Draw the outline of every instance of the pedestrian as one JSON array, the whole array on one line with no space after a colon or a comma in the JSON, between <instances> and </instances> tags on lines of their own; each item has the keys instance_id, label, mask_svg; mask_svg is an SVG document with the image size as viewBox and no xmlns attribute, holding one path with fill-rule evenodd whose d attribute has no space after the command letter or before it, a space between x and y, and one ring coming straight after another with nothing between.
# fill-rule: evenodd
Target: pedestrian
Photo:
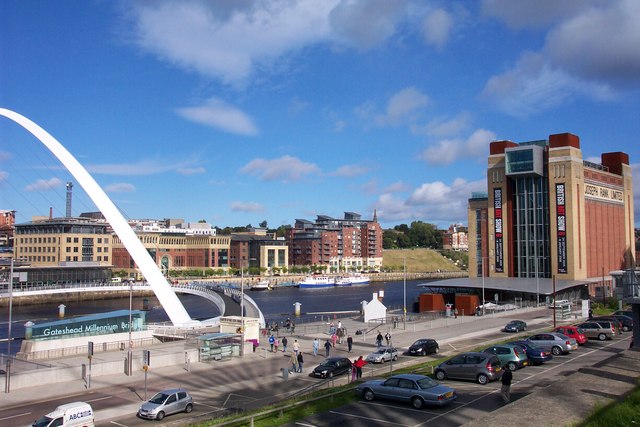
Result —
<instances>
[{"instance_id":1,"label":"pedestrian","mask_svg":"<svg viewBox=\"0 0 640 427\"><path fill-rule=\"evenodd\" d=\"M294 353L297 355L300 349L299 344L297 340L298 339L294 340L293 349Z\"/></svg>"},{"instance_id":2,"label":"pedestrian","mask_svg":"<svg viewBox=\"0 0 640 427\"><path fill-rule=\"evenodd\" d=\"M290 361L291 365L290 373L297 372L298 372L298 363L297 356L294 354L296 353L292 353L290 357Z\"/></svg>"},{"instance_id":3,"label":"pedestrian","mask_svg":"<svg viewBox=\"0 0 640 427\"><path fill-rule=\"evenodd\" d=\"M356 374L358 379L362 378L362 369L367 363L363 358L361 355L357 360L356 363L356 369L357 373Z\"/></svg>"},{"instance_id":4,"label":"pedestrian","mask_svg":"<svg viewBox=\"0 0 640 427\"><path fill-rule=\"evenodd\" d=\"M593 317L593 313L592 309L589 309L588 312L588 318L590 321Z\"/></svg>"},{"instance_id":5,"label":"pedestrian","mask_svg":"<svg viewBox=\"0 0 640 427\"><path fill-rule=\"evenodd\" d=\"M270 347L270 351L273 352L274 348L275 338L272 333L268 340Z\"/></svg>"},{"instance_id":6,"label":"pedestrian","mask_svg":"<svg viewBox=\"0 0 640 427\"><path fill-rule=\"evenodd\" d=\"M317 356L319 348L319 339L317 338L315 338L313 342L313 350L314 356Z\"/></svg>"},{"instance_id":7,"label":"pedestrian","mask_svg":"<svg viewBox=\"0 0 640 427\"><path fill-rule=\"evenodd\" d=\"M454 318L457 319L458 315L458 310L456 307L454 310Z\"/></svg>"},{"instance_id":8,"label":"pedestrian","mask_svg":"<svg viewBox=\"0 0 640 427\"><path fill-rule=\"evenodd\" d=\"M295 323L296 322L292 321L290 326L291 328L291 333L292 335L295 331Z\"/></svg>"},{"instance_id":9,"label":"pedestrian","mask_svg":"<svg viewBox=\"0 0 640 427\"><path fill-rule=\"evenodd\" d=\"M336 345L337 340L337 336L334 332L334 334L332 334L331 338L333 347L337 346Z\"/></svg>"},{"instance_id":10,"label":"pedestrian","mask_svg":"<svg viewBox=\"0 0 640 427\"><path fill-rule=\"evenodd\" d=\"M338 329L341 329L342 328L342 324L340 320L338 322Z\"/></svg>"},{"instance_id":11,"label":"pedestrian","mask_svg":"<svg viewBox=\"0 0 640 427\"><path fill-rule=\"evenodd\" d=\"M303 365L304 361L303 358L302 351L300 351L297 353L298 371L300 373L302 373Z\"/></svg>"},{"instance_id":12,"label":"pedestrian","mask_svg":"<svg viewBox=\"0 0 640 427\"><path fill-rule=\"evenodd\" d=\"M274 341L275 352L278 352L278 348L280 344L280 341L277 337Z\"/></svg>"},{"instance_id":13,"label":"pedestrian","mask_svg":"<svg viewBox=\"0 0 640 427\"><path fill-rule=\"evenodd\" d=\"M347 339L348 351L348 352L352 352L353 340L350 334Z\"/></svg>"},{"instance_id":14,"label":"pedestrian","mask_svg":"<svg viewBox=\"0 0 640 427\"><path fill-rule=\"evenodd\" d=\"M511 370L505 369L501 379L502 386L501 387L501 395L505 403L510 403L510 389L513 376Z\"/></svg>"},{"instance_id":15,"label":"pedestrian","mask_svg":"<svg viewBox=\"0 0 640 427\"><path fill-rule=\"evenodd\" d=\"M391 334L388 332L387 332L384 337L386 341L386 345L389 346L390 344L391 338Z\"/></svg>"},{"instance_id":16,"label":"pedestrian","mask_svg":"<svg viewBox=\"0 0 640 427\"><path fill-rule=\"evenodd\" d=\"M352 376L351 380L353 383L356 379L357 373L356 363L357 361L358 360L354 359L351 368L352 366Z\"/></svg>"},{"instance_id":17,"label":"pedestrian","mask_svg":"<svg viewBox=\"0 0 640 427\"><path fill-rule=\"evenodd\" d=\"M382 343L383 337L380 331L379 330L376 339L376 344L378 348L382 346Z\"/></svg>"},{"instance_id":18,"label":"pedestrian","mask_svg":"<svg viewBox=\"0 0 640 427\"><path fill-rule=\"evenodd\" d=\"M285 335L282 340L283 352L286 352L287 348L288 341Z\"/></svg>"},{"instance_id":19,"label":"pedestrian","mask_svg":"<svg viewBox=\"0 0 640 427\"><path fill-rule=\"evenodd\" d=\"M326 352L326 357L329 357L330 355L330 351L332 346L329 340L327 339L324 345Z\"/></svg>"}]
</instances>

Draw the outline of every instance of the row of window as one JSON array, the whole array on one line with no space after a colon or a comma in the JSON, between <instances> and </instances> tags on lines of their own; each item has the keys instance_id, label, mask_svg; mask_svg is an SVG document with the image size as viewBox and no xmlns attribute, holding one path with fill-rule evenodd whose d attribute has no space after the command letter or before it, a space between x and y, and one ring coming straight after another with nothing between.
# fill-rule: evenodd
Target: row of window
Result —
<instances>
[{"instance_id":1,"label":"row of window","mask_svg":"<svg viewBox=\"0 0 640 427\"><path fill-rule=\"evenodd\" d=\"M27 256L26 259L30 262L47 262L52 263L57 262L56 256ZM65 261L70 262L78 262L79 260L78 256L66 256ZM99 262L103 261L108 262L109 260L108 256L103 257L99 256L95 260ZM83 261L92 261L92 259L84 259L87 257L83 257Z\"/></svg>"},{"instance_id":2,"label":"row of window","mask_svg":"<svg viewBox=\"0 0 640 427\"><path fill-rule=\"evenodd\" d=\"M57 247L47 246L41 247L23 246L19 246L17 249L18 253L22 254L27 253L57 253ZM65 253L72 253L70 252L79 253L79 247L78 247L65 246ZM102 252L107 253L109 252L109 247L97 247L97 252L100 253Z\"/></svg>"},{"instance_id":3,"label":"row of window","mask_svg":"<svg viewBox=\"0 0 640 427\"><path fill-rule=\"evenodd\" d=\"M50 243L54 244L59 243L59 237L22 237L18 239L20 244L43 244ZM66 237L66 243L79 243L79 237ZM109 238L96 238L96 244L109 244ZM83 244L93 244L93 238L87 238L83 237Z\"/></svg>"}]
</instances>

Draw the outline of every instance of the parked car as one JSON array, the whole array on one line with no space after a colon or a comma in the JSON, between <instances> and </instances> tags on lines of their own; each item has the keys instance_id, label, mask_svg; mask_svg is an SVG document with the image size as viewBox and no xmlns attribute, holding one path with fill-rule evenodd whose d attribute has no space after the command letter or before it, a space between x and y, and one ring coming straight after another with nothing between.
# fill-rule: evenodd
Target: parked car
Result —
<instances>
[{"instance_id":1,"label":"parked car","mask_svg":"<svg viewBox=\"0 0 640 427\"><path fill-rule=\"evenodd\" d=\"M618 310L613 313L613 315L624 315L630 317L628 318L633 318L632 311L633 310Z\"/></svg>"},{"instance_id":2,"label":"parked car","mask_svg":"<svg viewBox=\"0 0 640 427\"><path fill-rule=\"evenodd\" d=\"M607 316L601 316L595 317L589 320L602 321L611 321L616 323L618 333L630 331L633 329L633 321L631 317L623 315L609 315Z\"/></svg>"},{"instance_id":3,"label":"parked car","mask_svg":"<svg viewBox=\"0 0 640 427\"><path fill-rule=\"evenodd\" d=\"M599 322L593 321L588 321L578 325L579 328L583 330L586 336L590 338L596 338L601 341L613 338L614 334L610 326L603 325Z\"/></svg>"},{"instance_id":4,"label":"parked car","mask_svg":"<svg viewBox=\"0 0 640 427\"><path fill-rule=\"evenodd\" d=\"M437 354L439 351L439 346L436 340L428 338L423 338L416 341L409 347L408 352L409 355L418 355Z\"/></svg>"},{"instance_id":5,"label":"parked car","mask_svg":"<svg viewBox=\"0 0 640 427\"><path fill-rule=\"evenodd\" d=\"M394 361L398 359L398 352L397 348L391 347L380 347L380 348L366 356L365 360L368 362L377 363L382 363L393 360Z\"/></svg>"},{"instance_id":6,"label":"parked car","mask_svg":"<svg viewBox=\"0 0 640 427\"><path fill-rule=\"evenodd\" d=\"M522 368L530 364L526 353L520 346L509 344L500 344L498 345L494 345L482 351L483 352L496 355L498 357L503 368L509 369L511 371L515 371L519 368Z\"/></svg>"},{"instance_id":7,"label":"parked car","mask_svg":"<svg viewBox=\"0 0 640 427\"><path fill-rule=\"evenodd\" d=\"M548 361L552 360L553 356L550 348L541 347L532 343L528 341L515 341L508 343L520 346L526 353L529 360L531 364L536 365L540 365Z\"/></svg>"},{"instance_id":8,"label":"parked car","mask_svg":"<svg viewBox=\"0 0 640 427\"><path fill-rule=\"evenodd\" d=\"M536 345L543 347L549 347L554 356L565 354L578 349L578 345L575 339L567 337L566 335L558 333L542 333L534 335L527 338L527 341L534 343Z\"/></svg>"},{"instance_id":9,"label":"parked car","mask_svg":"<svg viewBox=\"0 0 640 427\"><path fill-rule=\"evenodd\" d=\"M504 332L515 332L526 331L527 327L527 326L526 322L519 320L513 320L508 322L502 330Z\"/></svg>"},{"instance_id":10,"label":"parked car","mask_svg":"<svg viewBox=\"0 0 640 427\"><path fill-rule=\"evenodd\" d=\"M139 409L137 415L142 418L150 419L161 420L167 415L182 412L190 413L193 408L193 399L185 389L177 388L160 391L150 399L142 404Z\"/></svg>"},{"instance_id":11,"label":"parked car","mask_svg":"<svg viewBox=\"0 0 640 427\"><path fill-rule=\"evenodd\" d=\"M441 381L448 378L459 379L474 380L481 384L486 384L491 381L501 378L503 372L500 360L497 356L486 353L470 352L457 355L437 366L434 371L436 378Z\"/></svg>"},{"instance_id":12,"label":"parked car","mask_svg":"<svg viewBox=\"0 0 640 427\"><path fill-rule=\"evenodd\" d=\"M327 378L331 378L335 376L351 372L351 362L348 358L342 357L330 357L326 359L312 371L312 375L316 377Z\"/></svg>"},{"instance_id":13,"label":"parked car","mask_svg":"<svg viewBox=\"0 0 640 427\"><path fill-rule=\"evenodd\" d=\"M553 332L561 333L571 338L574 338L579 345L584 345L588 340L588 338L580 328L576 326L559 326L554 329Z\"/></svg>"},{"instance_id":14,"label":"parked car","mask_svg":"<svg viewBox=\"0 0 640 427\"><path fill-rule=\"evenodd\" d=\"M372 380L359 384L356 388L356 392L362 395L365 400L370 401L377 399L385 399L411 403L414 408L419 409L426 405L437 406L443 406L457 399L457 394L455 389L440 384L431 378L426 376L415 374L401 374L392 376L387 379L378 379Z\"/></svg>"},{"instance_id":15,"label":"parked car","mask_svg":"<svg viewBox=\"0 0 640 427\"><path fill-rule=\"evenodd\" d=\"M593 318L589 320L592 322L596 322L606 329L610 329L612 333L615 337L616 334L621 334L621 330L617 321L613 320L604 320L600 318Z\"/></svg>"}]
</instances>

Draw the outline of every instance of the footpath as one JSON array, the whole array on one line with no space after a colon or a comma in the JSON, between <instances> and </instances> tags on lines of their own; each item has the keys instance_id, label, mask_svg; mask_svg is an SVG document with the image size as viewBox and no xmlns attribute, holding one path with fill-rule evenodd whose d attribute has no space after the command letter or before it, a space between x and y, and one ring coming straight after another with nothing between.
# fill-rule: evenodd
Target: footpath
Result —
<instances>
[{"instance_id":1,"label":"footpath","mask_svg":"<svg viewBox=\"0 0 640 427\"><path fill-rule=\"evenodd\" d=\"M197 402L199 397L205 398L209 392L250 395L251 391L278 390L278 394L263 393L264 398L233 404L243 410L252 410L308 387L318 380L310 381L308 373L324 359L324 344L329 337L329 325L324 322L297 324L294 335L280 329L280 340L285 332L289 343L287 353L273 353L268 350L268 336L260 336L260 345L255 352L226 360L203 363L195 362L160 368L151 368L149 375L150 383L149 396L159 389L174 387L178 381L191 391ZM637 383L640 373L640 351L622 351L611 356L595 366L582 369L572 375L560 377L546 388L518 398L518 382L514 383L511 390L516 400L500 409L464 425L471 426L513 426L514 416L537 425L565 425L581 420L589 414L595 406L622 399ZM530 325L529 330L548 328L554 323L547 308L523 309L488 316L444 318L431 321L399 322L396 328L391 323L372 328L363 323L349 318L331 320L336 325L340 321L354 341L353 352L347 353L346 338L331 351L332 356L346 356L353 360L361 355L365 356L375 348L375 338L378 332L391 334L391 344L404 351L418 338L433 338L437 340L442 354L465 350L458 348L460 342L497 332L508 320L520 318ZM36 384L32 387L13 390L0 396L0 410L35 402L43 402L69 396L69 400L83 400L83 395L107 390L112 394L121 389L121 396L128 403L107 409L96 410L96 424L107 425L109 420L133 414L141 403L140 388L144 381L144 371L135 371L132 376L116 375L93 376L90 391L84 379L48 384ZM292 374L285 378L282 369L288 367L288 356L296 339L305 357L303 374ZM181 341L134 349L137 353L146 348L156 352L183 354L185 346ZM92 364L124 361L127 352L114 351L95 354ZM87 363L87 357L76 356L47 361L54 367L76 367ZM318 357L312 354L312 344L315 337L321 341ZM364 334L356 334L356 330L365 330ZM348 382L347 377L335 381ZM372 370L364 376L376 374Z\"/></svg>"}]
</instances>

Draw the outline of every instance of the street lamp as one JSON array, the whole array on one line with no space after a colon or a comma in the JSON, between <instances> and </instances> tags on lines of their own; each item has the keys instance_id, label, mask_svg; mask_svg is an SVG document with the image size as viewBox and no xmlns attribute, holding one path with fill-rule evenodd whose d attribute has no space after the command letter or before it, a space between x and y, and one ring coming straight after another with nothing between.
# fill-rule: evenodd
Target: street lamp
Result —
<instances>
[{"instance_id":1,"label":"street lamp","mask_svg":"<svg viewBox=\"0 0 640 427\"><path fill-rule=\"evenodd\" d=\"M482 288L482 314L484 317L485 313L485 290L484 271L484 261L485 257L481 256L481 260Z\"/></svg>"},{"instance_id":2,"label":"street lamp","mask_svg":"<svg viewBox=\"0 0 640 427\"><path fill-rule=\"evenodd\" d=\"M403 273L404 271L403 288L404 301L403 304L403 316L404 330L406 330L407 313L406 292L406 257L404 257L403 260Z\"/></svg>"},{"instance_id":3,"label":"street lamp","mask_svg":"<svg viewBox=\"0 0 640 427\"><path fill-rule=\"evenodd\" d=\"M12 307L13 285L13 281L14 259L13 254L10 259L10 270L8 286L9 298L9 309L8 324L7 347L6 374L5 392L8 393L10 392L11 358L11 350L12 328Z\"/></svg>"},{"instance_id":4,"label":"street lamp","mask_svg":"<svg viewBox=\"0 0 640 427\"><path fill-rule=\"evenodd\" d=\"M132 374L132 299L133 281L128 279L129 283L129 314L128 337L128 352L127 357L128 375L131 376Z\"/></svg>"},{"instance_id":5,"label":"street lamp","mask_svg":"<svg viewBox=\"0 0 640 427\"><path fill-rule=\"evenodd\" d=\"M244 326L244 268L243 270L244 264L244 259L241 259L241 297L240 301L241 319L241 337L240 356L244 356L244 339L245 335Z\"/></svg>"}]
</instances>

